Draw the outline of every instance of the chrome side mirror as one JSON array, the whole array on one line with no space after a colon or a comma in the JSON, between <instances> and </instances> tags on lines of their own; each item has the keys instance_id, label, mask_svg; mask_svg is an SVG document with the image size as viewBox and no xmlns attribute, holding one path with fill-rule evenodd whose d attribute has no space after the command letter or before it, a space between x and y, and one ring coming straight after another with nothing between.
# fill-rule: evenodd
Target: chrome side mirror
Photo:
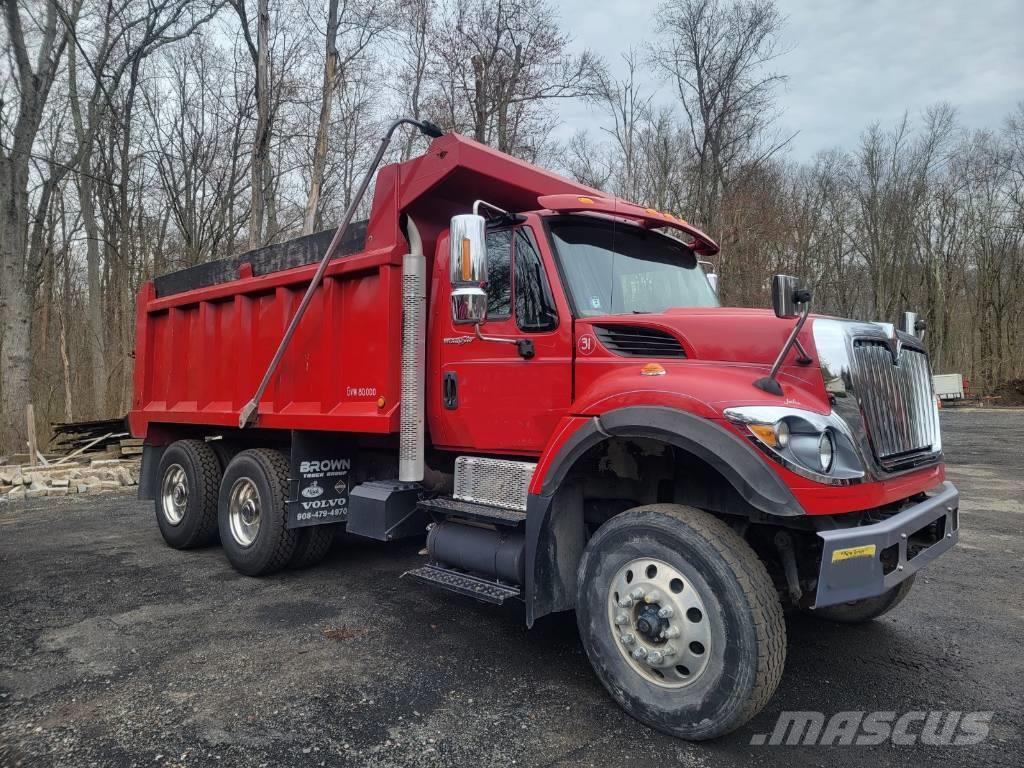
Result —
<instances>
[{"instance_id":1,"label":"chrome side mirror","mask_svg":"<svg viewBox=\"0 0 1024 768\"><path fill-rule=\"evenodd\" d=\"M450 252L449 256L450 280L452 286L451 301L452 319L455 324L477 324L486 321L487 297L484 287L487 281L486 234L486 220L481 216L473 214L463 214L452 217L449 234Z\"/></svg>"},{"instance_id":2,"label":"chrome side mirror","mask_svg":"<svg viewBox=\"0 0 1024 768\"><path fill-rule=\"evenodd\" d=\"M800 288L798 277L779 274L773 277L772 288L772 304L775 315L782 319L799 317L801 313L797 305L809 303L810 299L809 291L805 291Z\"/></svg>"},{"instance_id":3,"label":"chrome side mirror","mask_svg":"<svg viewBox=\"0 0 1024 768\"><path fill-rule=\"evenodd\" d=\"M714 269L714 264L709 261L702 260L697 263L703 268L706 279L716 296L718 295L719 283L719 278Z\"/></svg>"},{"instance_id":4,"label":"chrome side mirror","mask_svg":"<svg viewBox=\"0 0 1024 768\"><path fill-rule=\"evenodd\" d=\"M913 335L920 339L923 339L926 326L926 322L918 318L918 314L914 312L904 312L901 330L908 334Z\"/></svg>"}]
</instances>

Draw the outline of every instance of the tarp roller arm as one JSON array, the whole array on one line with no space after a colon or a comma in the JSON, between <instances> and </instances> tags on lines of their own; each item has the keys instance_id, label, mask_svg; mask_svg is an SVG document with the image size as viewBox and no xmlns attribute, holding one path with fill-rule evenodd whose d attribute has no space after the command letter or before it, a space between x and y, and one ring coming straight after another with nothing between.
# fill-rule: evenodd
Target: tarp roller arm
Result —
<instances>
[{"instance_id":1,"label":"tarp roller arm","mask_svg":"<svg viewBox=\"0 0 1024 768\"><path fill-rule=\"evenodd\" d=\"M444 133L439 127L428 121L419 121L409 118L401 118L392 123L383 137L379 148L366 174L360 184L312 279L271 360L254 395L242 408L239 417L239 427L243 428L257 421L259 403L287 348L329 263L334 256L382 160L396 129L403 124L414 126L425 135L434 138L440 137Z\"/></svg>"}]
</instances>

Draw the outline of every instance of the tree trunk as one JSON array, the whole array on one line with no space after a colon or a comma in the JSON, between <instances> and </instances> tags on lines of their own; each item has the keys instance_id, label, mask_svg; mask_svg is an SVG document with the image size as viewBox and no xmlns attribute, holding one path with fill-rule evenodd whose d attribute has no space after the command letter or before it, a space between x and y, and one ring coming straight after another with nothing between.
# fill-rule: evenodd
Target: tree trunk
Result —
<instances>
[{"instance_id":1,"label":"tree trunk","mask_svg":"<svg viewBox=\"0 0 1024 768\"><path fill-rule=\"evenodd\" d=\"M326 49L321 106L318 129L314 150L309 193L306 204L302 234L311 234L314 230L323 181L328 145L328 131L332 108L332 100L337 81L338 54L336 40L338 25L338 0L329 0L326 39Z\"/></svg>"},{"instance_id":2,"label":"tree trunk","mask_svg":"<svg viewBox=\"0 0 1024 768\"><path fill-rule=\"evenodd\" d=\"M257 123L252 152L251 185L251 202L249 228L249 248L254 249L263 245L263 221L264 217L267 168L269 161L270 122L269 61L268 55L269 39L269 21L268 0L258 0L256 78Z\"/></svg>"},{"instance_id":3,"label":"tree trunk","mask_svg":"<svg viewBox=\"0 0 1024 768\"><path fill-rule=\"evenodd\" d=\"M31 349L31 305L29 287L26 283L24 269L26 244L28 200L28 183L27 160L14 156L0 161L0 261L4 303L2 339L3 343L0 355L0 393L2 397L2 421L0 425L0 450L11 451L20 450L26 438L25 408L30 401Z\"/></svg>"}]
</instances>

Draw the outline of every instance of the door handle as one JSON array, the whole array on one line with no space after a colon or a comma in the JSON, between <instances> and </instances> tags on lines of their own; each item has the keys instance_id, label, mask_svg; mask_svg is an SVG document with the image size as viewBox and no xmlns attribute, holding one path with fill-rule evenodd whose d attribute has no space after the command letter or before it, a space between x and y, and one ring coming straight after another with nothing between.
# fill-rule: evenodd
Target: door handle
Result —
<instances>
[{"instance_id":1,"label":"door handle","mask_svg":"<svg viewBox=\"0 0 1024 768\"><path fill-rule=\"evenodd\" d=\"M443 404L446 409L451 410L456 410L458 406L457 373L450 372L443 375Z\"/></svg>"}]
</instances>

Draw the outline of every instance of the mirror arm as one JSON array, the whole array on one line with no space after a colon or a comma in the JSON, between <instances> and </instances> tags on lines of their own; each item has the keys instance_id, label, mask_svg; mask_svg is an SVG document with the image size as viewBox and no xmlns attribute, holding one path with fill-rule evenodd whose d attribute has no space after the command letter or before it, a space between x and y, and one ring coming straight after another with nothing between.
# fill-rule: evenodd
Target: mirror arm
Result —
<instances>
[{"instance_id":1,"label":"mirror arm","mask_svg":"<svg viewBox=\"0 0 1024 768\"><path fill-rule=\"evenodd\" d=\"M791 331L786 341L775 360L768 376L759 379L754 382L754 386L768 393L781 396L783 391L776 378L783 362L792 347L796 345L801 354L807 357L806 352L800 344L797 338L809 315L810 309L810 300L803 302L803 310L797 322Z\"/></svg>"},{"instance_id":2,"label":"mirror arm","mask_svg":"<svg viewBox=\"0 0 1024 768\"><path fill-rule=\"evenodd\" d=\"M493 337L483 335L480 330L480 325L478 322L474 327L476 338L488 342L516 344L519 355L524 359L532 359L535 355L535 348L532 340L526 339L517 339Z\"/></svg>"},{"instance_id":3,"label":"mirror arm","mask_svg":"<svg viewBox=\"0 0 1024 768\"><path fill-rule=\"evenodd\" d=\"M799 339L795 339L794 344L798 351L798 355L796 362L801 365L810 365L813 361L803 346Z\"/></svg>"}]
</instances>

